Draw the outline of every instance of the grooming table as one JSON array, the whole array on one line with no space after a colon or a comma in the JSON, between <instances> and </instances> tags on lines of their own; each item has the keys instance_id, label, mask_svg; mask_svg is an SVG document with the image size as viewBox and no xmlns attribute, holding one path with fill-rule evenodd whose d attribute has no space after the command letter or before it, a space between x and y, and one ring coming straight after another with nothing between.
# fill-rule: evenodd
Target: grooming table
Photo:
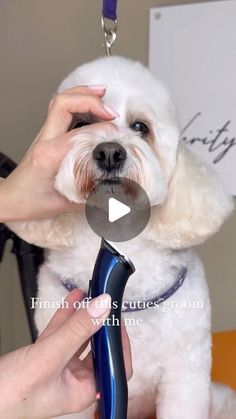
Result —
<instances>
[{"instance_id":1,"label":"grooming table","mask_svg":"<svg viewBox=\"0 0 236 419\"><path fill-rule=\"evenodd\" d=\"M212 379L213 381L217 381L228 385L236 391L236 365L235 361L236 349L236 330L234 331L230 331L215 333L213 335L213 356ZM155 419L155 417L152 417L148 419ZM98 419L98 416L95 417Z\"/></svg>"}]
</instances>

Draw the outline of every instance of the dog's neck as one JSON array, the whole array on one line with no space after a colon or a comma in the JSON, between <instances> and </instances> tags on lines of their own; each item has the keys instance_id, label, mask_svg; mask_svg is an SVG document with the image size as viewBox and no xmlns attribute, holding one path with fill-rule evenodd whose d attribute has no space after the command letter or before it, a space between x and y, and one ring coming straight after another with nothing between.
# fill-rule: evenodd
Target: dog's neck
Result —
<instances>
[{"instance_id":1,"label":"dog's neck","mask_svg":"<svg viewBox=\"0 0 236 419\"><path fill-rule=\"evenodd\" d=\"M144 238L142 234L134 239L122 243L118 243L119 248L126 254L127 254L134 264L136 268L136 272L131 276L128 282L125 293L126 299L139 298L141 294L144 298L148 298L157 293L165 291L167 287L170 287L175 279L177 270L182 266L187 264L188 252L184 251L174 251L170 249L165 249L159 248L157 244ZM93 268L100 245L100 238L96 235L88 228L87 231L83 230L79 236L75 247L51 251L48 254L47 264L59 279L68 278L73 278L77 286L87 291L89 278L91 279Z\"/></svg>"}]
</instances>

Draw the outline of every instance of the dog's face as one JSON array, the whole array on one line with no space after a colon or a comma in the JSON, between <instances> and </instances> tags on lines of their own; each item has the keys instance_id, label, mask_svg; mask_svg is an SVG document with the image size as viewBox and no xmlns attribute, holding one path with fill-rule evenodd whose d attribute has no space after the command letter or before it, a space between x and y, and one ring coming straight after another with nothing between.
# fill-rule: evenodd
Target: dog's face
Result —
<instances>
[{"instance_id":1,"label":"dog's face","mask_svg":"<svg viewBox=\"0 0 236 419\"><path fill-rule=\"evenodd\" d=\"M165 247L174 248L186 247L203 242L208 237L218 230L222 223L232 210L232 200L226 193L215 173L203 165L179 143L179 130L173 107L168 94L162 84L153 77L148 70L138 63L119 57L107 57L79 67L64 80L59 88L59 92L78 85L92 85L103 84L108 87L103 101L121 115L111 123L103 123L90 115L75 115L71 129L87 125L74 133L73 146L63 161L55 180L55 186L58 191L72 201L83 202L98 180L110 180L114 178L129 178L142 186L148 195L152 206L151 218L144 232L145 237ZM9 223L10 227L26 240L45 247L52 248L74 245L80 231L76 231L76 217L81 216L77 213L57 216L53 219L21 223Z\"/></svg>"},{"instance_id":2,"label":"dog's face","mask_svg":"<svg viewBox=\"0 0 236 419\"><path fill-rule=\"evenodd\" d=\"M73 149L69 154L56 180L56 188L71 200L79 202L86 199L97 181L118 178L127 178L133 180L144 188L149 197L151 205L159 205L163 203L167 193L169 181L175 167L179 134L179 130L175 118L175 113L168 94L162 85L140 64L116 57L97 60L83 66L70 75L60 86L59 91L78 85L103 84L107 86L107 92L103 101L114 108L120 115L112 124L99 124L88 127L79 134L75 135ZM75 115L72 128L80 127L84 125L95 123L99 121L92 115ZM72 167L74 172L69 172ZM75 176L75 183L72 181ZM73 190L72 185L76 185Z\"/></svg>"}]
</instances>

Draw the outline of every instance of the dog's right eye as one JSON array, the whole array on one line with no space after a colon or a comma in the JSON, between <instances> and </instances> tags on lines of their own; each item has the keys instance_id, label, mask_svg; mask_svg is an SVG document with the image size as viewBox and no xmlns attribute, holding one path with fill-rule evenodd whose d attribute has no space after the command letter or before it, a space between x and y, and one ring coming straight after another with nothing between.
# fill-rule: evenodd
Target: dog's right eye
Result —
<instances>
[{"instance_id":1,"label":"dog's right eye","mask_svg":"<svg viewBox=\"0 0 236 419\"><path fill-rule=\"evenodd\" d=\"M144 136L148 134L149 133L149 129L147 125L144 122L140 121L135 121L135 122L131 124L130 128L135 132L139 133Z\"/></svg>"},{"instance_id":2,"label":"dog's right eye","mask_svg":"<svg viewBox=\"0 0 236 419\"><path fill-rule=\"evenodd\" d=\"M70 125L69 131L70 131L74 129L80 128L84 126L90 125L90 122L88 121L79 120L77 121L72 122L71 127Z\"/></svg>"}]
</instances>

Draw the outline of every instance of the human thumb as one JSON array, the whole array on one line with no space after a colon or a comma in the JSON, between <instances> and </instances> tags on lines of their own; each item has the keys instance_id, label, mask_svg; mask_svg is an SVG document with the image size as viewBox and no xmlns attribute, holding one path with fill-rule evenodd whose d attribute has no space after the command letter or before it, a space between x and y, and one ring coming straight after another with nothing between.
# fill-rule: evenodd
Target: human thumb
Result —
<instances>
[{"instance_id":1,"label":"human thumb","mask_svg":"<svg viewBox=\"0 0 236 419\"><path fill-rule=\"evenodd\" d=\"M58 352L57 358L63 368L68 363L73 356L90 337L101 328L110 313L111 305L111 298L109 294L103 294L98 297L90 301L87 308L80 308L70 316L70 318L54 333L47 338L52 342L48 342L48 347L54 348L54 353Z\"/></svg>"}]
</instances>

